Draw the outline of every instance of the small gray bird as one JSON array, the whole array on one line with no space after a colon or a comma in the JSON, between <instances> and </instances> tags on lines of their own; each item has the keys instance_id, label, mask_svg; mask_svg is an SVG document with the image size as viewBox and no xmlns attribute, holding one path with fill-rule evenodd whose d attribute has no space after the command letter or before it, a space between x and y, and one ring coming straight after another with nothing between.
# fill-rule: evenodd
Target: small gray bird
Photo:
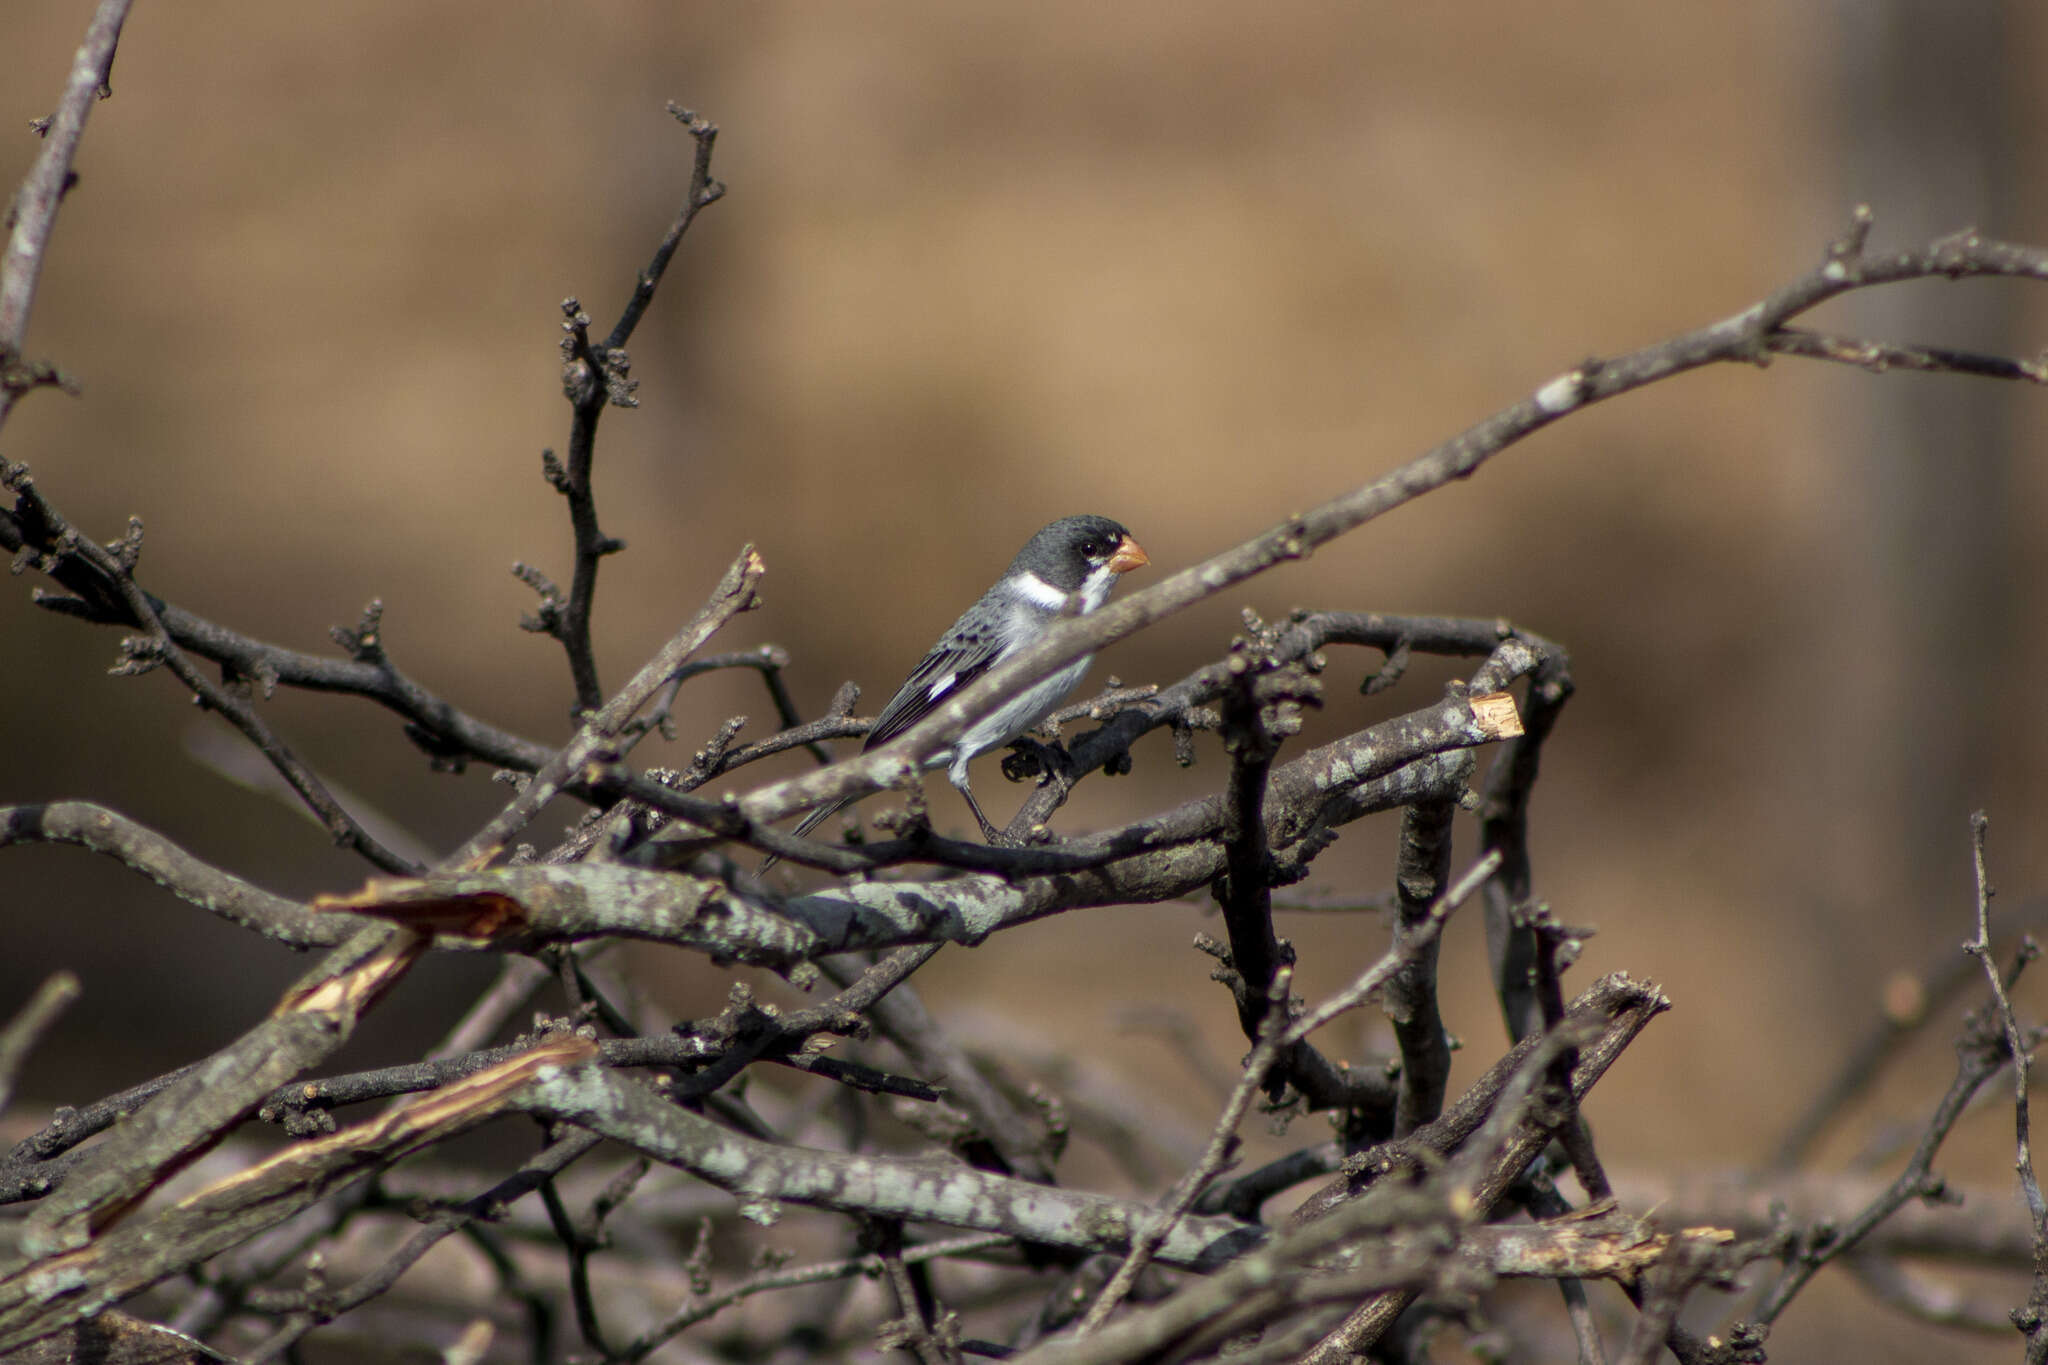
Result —
<instances>
[{"instance_id":1,"label":"small gray bird","mask_svg":"<svg viewBox=\"0 0 2048 1365\"><path fill-rule=\"evenodd\" d=\"M1092 612L1106 601L1120 575L1150 563L1148 556L1122 525L1103 516L1081 515L1058 519L1035 534L1016 556L1002 577L941 636L883 709L864 740L863 751L874 749L911 728L950 696L1034 641L1061 616ZM964 796L988 841L995 842L1000 833L981 810L969 787L968 764L973 758L1011 742L1040 723L1068 697L1093 659L1086 655L1014 697L966 730L954 745L929 757L926 768L946 767L948 780ZM814 810L795 829L801 836L849 803L851 799Z\"/></svg>"}]
</instances>

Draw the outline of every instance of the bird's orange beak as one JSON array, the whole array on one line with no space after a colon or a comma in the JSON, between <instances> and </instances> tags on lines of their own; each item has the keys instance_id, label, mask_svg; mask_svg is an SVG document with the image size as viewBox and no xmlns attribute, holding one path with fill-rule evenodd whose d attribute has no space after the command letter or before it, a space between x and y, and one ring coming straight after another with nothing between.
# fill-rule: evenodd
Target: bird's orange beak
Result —
<instances>
[{"instance_id":1,"label":"bird's orange beak","mask_svg":"<svg viewBox=\"0 0 2048 1365\"><path fill-rule=\"evenodd\" d=\"M1133 538L1126 534L1120 541L1115 551L1107 562L1107 566L1115 573L1120 575L1149 564L1149 557L1143 549Z\"/></svg>"}]
</instances>

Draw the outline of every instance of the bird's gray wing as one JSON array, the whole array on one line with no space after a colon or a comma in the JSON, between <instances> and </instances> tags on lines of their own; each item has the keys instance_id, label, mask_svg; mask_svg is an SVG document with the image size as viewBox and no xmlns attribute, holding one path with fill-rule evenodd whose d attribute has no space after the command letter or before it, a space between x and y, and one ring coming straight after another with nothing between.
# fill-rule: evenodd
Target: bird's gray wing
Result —
<instances>
[{"instance_id":1,"label":"bird's gray wing","mask_svg":"<svg viewBox=\"0 0 2048 1365\"><path fill-rule=\"evenodd\" d=\"M882 711L864 741L863 750L872 749L905 732L947 699L988 671L1004 653L1004 643L997 620L981 620L975 611L962 618L920 662Z\"/></svg>"}]
</instances>

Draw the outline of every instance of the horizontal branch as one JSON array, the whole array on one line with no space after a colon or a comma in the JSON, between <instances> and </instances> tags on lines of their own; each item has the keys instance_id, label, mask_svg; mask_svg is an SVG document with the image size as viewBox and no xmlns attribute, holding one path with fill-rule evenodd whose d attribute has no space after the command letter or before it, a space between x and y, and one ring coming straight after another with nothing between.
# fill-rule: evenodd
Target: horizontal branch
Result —
<instances>
[{"instance_id":1,"label":"horizontal branch","mask_svg":"<svg viewBox=\"0 0 2048 1365\"><path fill-rule=\"evenodd\" d=\"M1024 876L1084 872L1124 864L1123 880L1142 882L1145 864L1130 861L1150 849L1160 862L1183 844L1219 839L1226 814L1221 794L1190 801L1165 814L1106 833L1066 841L1051 849L1009 849L924 838L852 848L805 842L775 830L747 813L745 799L716 803L686 795L675 805L649 782L635 782L630 788L635 796L685 815L690 824L664 830L627 854L639 865L677 865L721 842L734 839L792 859L847 873L916 860L986 871L1013 882ZM1491 654L1471 680L1436 705L1366 729L1303 755L1272 773L1268 840L1279 851L1391 805L1371 783L1414 759L1490 743L1517 732L1513 710L1497 711L1486 700L1541 664L1545 655L1519 636L1494 640ZM1226 668L1211 664L1145 705L1182 708ZM1134 899L1168 899L1195 885L1188 882L1172 893ZM821 771L846 773L842 764Z\"/></svg>"},{"instance_id":2,"label":"horizontal branch","mask_svg":"<svg viewBox=\"0 0 2048 1365\"><path fill-rule=\"evenodd\" d=\"M1800 1170L1669 1171L1625 1168L1612 1174L1616 1196L1629 1206L1655 1208L1661 1224L1710 1223L1734 1229L1742 1236L1763 1236L1789 1223L1803 1227L1846 1226L1884 1197L1893 1181L1876 1172ZM2031 1267L2035 1240L2030 1217L2008 1188L1962 1185L1944 1179L1940 1199L1914 1199L1896 1209L1861 1240L1859 1251L1874 1255L2018 1269Z\"/></svg>"},{"instance_id":3,"label":"horizontal branch","mask_svg":"<svg viewBox=\"0 0 2048 1365\"><path fill-rule=\"evenodd\" d=\"M411 722L413 740L439 756L461 755L527 772L544 762L553 750L477 719L414 681L396 666L373 639L357 647L353 658L316 655L255 639L145 592L145 597L169 639L179 647L270 688L278 686L364 697ZM36 595L38 606L93 623L133 627L142 624L120 598L117 589L86 560L74 554L63 554L54 539L35 534L33 519L18 506L13 512L0 508L0 547L20 554L25 548L44 555L43 570L76 596Z\"/></svg>"},{"instance_id":4,"label":"horizontal branch","mask_svg":"<svg viewBox=\"0 0 2048 1365\"><path fill-rule=\"evenodd\" d=\"M998 930L1071 909L1172 900L1197 892L1223 869L1219 798L1211 797L1104 838L1114 842L1100 865L1036 876L982 873L929 882L858 882L777 903L758 900L715 878L600 863L504 867L410 879L376 879L354 894L318 898L314 907L386 919L445 942L464 940L510 950L529 950L546 942L616 936L661 941L726 959L779 967L842 952L936 942L979 943ZM1455 793L1463 768L1452 758L1430 753L1432 745L1455 751L1485 739L1458 729L1406 726L1390 721L1424 754L1389 773L1376 774L1377 764L1406 757L1406 747L1372 742L1379 727L1302 757L1276 774L1274 786L1291 804L1276 803L1272 821L1288 846L1300 843L1308 833L1433 794ZM1093 853L1092 839L1075 852Z\"/></svg>"},{"instance_id":5,"label":"horizontal branch","mask_svg":"<svg viewBox=\"0 0 2048 1365\"><path fill-rule=\"evenodd\" d=\"M1511 637L1537 653L1545 666L1563 651L1551 641L1498 619L1454 618L1317 610L1295 612L1277 638L1272 652L1280 659L1301 660L1320 670L1317 654L1327 645L1355 645L1386 652L1390 663L1367 680L1365 690L1377 691L1395 681L1411 652L1456 657L1487 657ZM1065 800L1078 776L1115 763L1144 735L1164 725L1185 725L1197 709L1222 697L1233 683L1228 661L1209 664L1139 703L1122 707L1102 725L1071 742L1066 772L1055 774L1030 794L1012 823L1012 832L1042 825ZM1497 675L1488 677L1488 686L1504 686Z\"/></svg>"}]
</instances>

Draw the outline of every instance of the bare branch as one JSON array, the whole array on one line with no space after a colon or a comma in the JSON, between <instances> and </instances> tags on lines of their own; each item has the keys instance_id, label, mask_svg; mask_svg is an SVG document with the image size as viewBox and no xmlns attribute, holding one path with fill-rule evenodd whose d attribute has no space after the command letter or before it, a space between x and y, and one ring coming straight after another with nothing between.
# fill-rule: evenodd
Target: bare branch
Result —
<instances>
[{"instance_id":1,"label":"bare branch","mask_svg":"<svg viewBox=\"0 0 2048 1365\"><path fill-rule=\"evenodd\" d=\"M607 336L573 298L563 305L568 447L542 468L570 506L574 576L564 587L531 566L516 571L540 598L531 626L558 639L570 665L577 730L558 750L492 728L405 677L385 655L381 602L334 635L342 657L302 655L238 635L153 597L139 586L140 522L110 544L93 544L7 465L0 543L70 595L38 597L60 613L137 632L122 645L123 674L165 668L238 728L328 829L387 871L415 872L403 843L376 834L265 725L256 696L280 685L356 693L395 711L438 768L481 757L532 776L456 853L425 874L383 879L308 907L257 890L111 812L78 803L0 808L0 841L76 843L120 860L183 898L294 947L329 947L267 1016L207 1059L77 1111L65 1111L0 1161L0 1200L35 1201L19 1231L28 1260L0 1274L0 1348L75 1322L126 1295L183 1276L180 1320L226 1339L257 1324L251 1363L293 1354L313 1328L390 1290L429 1249L459 1230L524 1311L536 1359L562 1345L547 1323L572 1307L582 1348L608 1360L641 1360L686 1326L767 1289L828 1286L775 1327L822 1343L905 1348L922 1362L1005 1349L961 1339L961 1316L1025 1294L1044 1300L1014 1347L1034 1361L1243 1356L1332 1362L1384 1350L1386 1330L1424 1296L1454 1312L1507 1275L1560 1280L1583 1361L1604 1355L1580 1278L1610 1277L1637 1303L1622 1360L1670 1349L1687 1365L1759 1359L1763 1329L1830 1257L1851 1256L1866 1282L1896 1285L1912 1202L1940 1194L1934 1151L1983 1081L2015 1062L2018 1157L2029 1225L1986 1219L1944 1244L2024 1258L2036 1271L2034 1295L2016 1316L2032 1359L2048 1357L2048 1220L2033 1173L2025 1093L2035 1030L2021 1028L1991 950L1981 822L1975 952L1994 1000L1966 1027L1958 1075L1903 1176L1840 1226L1796 1229L1783 1213L1743 1219L1749 1239L1632 1217L1613 1196L1579 1103L1667 1001L1623 974L1567 1002L1562 979L1584 932L1563 926L1533 894L1529 812L1540 754L1574 684L1564 652L1503 621L1300 611L1271 624L1249 615L1228 653L1166 687L1122 686L1060 714L1097 726L1062 748L1029 746L1004 768L1027 794L1001 848L932 834L922 805L921 765L1005 696L1086 654L1327 544L1422 494L1473 472L1525 436L1615 394L1721 362L1761 365L1777 355L2043 382L2044 362L1831 334L1794 323L1848 290L1932 277L2048 278L2048 252L1957 234L1913 251L1871 256L1866 211L1824 259L1755 307L1615 360L1589 360L1384 478L1373 480L1090 616L1068 619L888 746L829 764L822 741L865 733L850 685L819 721L800 723L773 645L704 655L723 627L754 604L760 557L743 551L701 610L608 702L591 638L601 559L624 548L601 530L592 471L607 406L634 406L626 348L683 237L723 188L710 176L715 127L672 108L695 142L695 164L672 222ZM1071 910L1160 903L1208 891L1223 906L1238 1029L1255 1043L1198 1152L1198 1128L1148 1133L1148 1111L1095 1081L1078 1093L1070 1059L968 1049L908 981L942 945ZM1274 889L1303 879L1343 825L1405 806L1387 951L1349 986L1308 1011L1293 998L1294 955L1273 925ZM315 1073L430 946L505 954L505 967L460 1024L424 1059L343 1074ZM1514 1045L1450 1105L1435 945L1453 910L1482 888L1497 991ZM1218 730L1228 771L1176 805L1120 827L1057 840L1045 826L1083 777L1130 771L1134 743L1155 728L1194 761L1194 734ZM675 1025L625 979L574 945L637 937L783 973L795 990L843 986L818 1004L785 1002L778 984L727 982L724 1008ZM1331 645L1376 649L1360 690L1388 692L1419 654L1472 660L1469 678L1427 704L1306 751L1281 752L1322 695ZM648 733L675 739L680 686L713 669L754 669L780 728L751 744L746 715L691 721L700 739L679 771L637 773L627 760ZM511 1176L471 1168L400 1177L392 1164L499 1113L543 1121L549 1148ZM1152 1186L1146 1138L1183 1168L1156 1204L1055 1183L1064 1142L1091 1104L1104 1147ZM1679 1322L1691 1293L1751 1260L1786 1262L1757 1323L1697 1338ZM792 1252L710 1216L772 1224L781 1204L843 1215L866 1254L788 1270ZM890 786L909 802L844 847L782 833L776 822L803 809ZM1311 1041L1316 1028L1377 996L1395 1020L1400 1064L1350 1066ZM1308 1111L1338 1111L1299 1149L1219 1188L1263 1090L1277 1126ZM761 758L807 746L827 766L712 799L703 787ZM547 851L511 847L558 794L605 806ZM736 863L737 845L837 876L809 894L786 896ZM50 368L19 364L18 337L0 327L0 418ZM106 0L102 49L82 51L64 107L110 58L123 4ZM841 1298L847 1278L878 1277L894 1307L859 1322ZM167 1183L206 1152L240 1168L181 1198ZM1283 1227L1258 1222L1268 1198L1291 1185L1324 1181ZM1480 858L1451 885L1453 830L1477 809ZM630 1311L594 1262L600 1250L647 1279ZM254 1118L299 1140L265 1158L233 1139ZM1108 1254L1047 1293L1014 1271ZM34 1021L0 1033L0 1103ZM639 1154L622 1168L569 1169L603 1140ZM1543 1155L1563 1152L1591 1206L1573 1209ZM0 261L0 324L35 288ZM754 1264L724 1293L712 1293L713 1231L721 1265ZM337 1132L342 1106L408 1098ZM490 1046L552 984L524 1038ZM910 1223L978 1234L916 1246ZM937 1278L938 1257L1003 1251ZM1481 745L1503 744L1476 798ZM450 1357L485 1350L483 1319ZM487 1227L525 1193L531 1205L502 1229ZM425 1227L389 1237L401 1209Z\"/></svg>"},{"instance_id":2,"label":"bare branch","mask_svg":"<svg viewBox=\"0 0 2048 1365\"><path fill-rule=\"evenodd\" d=\"M1870 1232L1911 1200L1940 1197L1945 1184L1933 1170L1933 1160L1976 1092L2011 1061L2010 1043L1994 1001L1968 1018L1957 1044L1957 1070L1906 1165L1889 1186L1854 1217L1839 1225L1819 1224L1797 1237L1780 1277L1762 1293L1751 1316L1759 1325L1772 1323L1819 1270L1835 1257L1853 1252Z\"/></svg>"},{"instance_id":3,"label":"bare branch","mask_svg":"<svg viewBox=\"0 0 2048 1365\"><path fill-rule=\"evenodd\" d=\"M938 706L932 714L891 743L823 771L773 784L741 799L749 819L773 821L844 796L864 795L886 787L945 746L999 702L1082 656L1315 549L1424 494L1471 474L1492 457L1559 419L1600 401L1702 366L1719 363L1756 364L1775 348L1780 331L1790 320L1850 290L1927 278L2010 277L2048 281L2048 251L1993 240L1968 230L1915 249L1875 258L1843 250L1759 303L1727 319L1611 360L1589 360L1543 385L1536 392L1394 471L1086 616L1061 621L1036 642Z\"/></svg>"},{"instance_id":4,"label":"bare branch","mask_svg":"<svg viewBox=\"0 0 2048 1365\"><path fill-rule=\"evenodd\" d=\"M1212 798L1119 833L1100 858L1084 841L1082 859L1040 876L977 874L930 882L858 882L781 902L761 901L716 878L657 872L614 864L530 865L372 882L355 894L317 899L315 906L385 919L444 938L526 950L548 941L616 935L668 942L736 960L779 966L846 952L941 941L976 944L998 930L1071 909L1178 899L1209 883L1223 869L1223 846L1213 834L1221 817ZM1463 771L1454 758L1425 756L1382 776L1360 770L1361 762L1382 763L1409 746L1485 742L1453 722L1449 732L1394 723L1397 743L1372 743L1382 727L1302 757L1275 775L1275 786L1289 797L1273 818L1278 838L1321 823L1338 824L1458 783ZM1116 856L1119 846L1154 850ZM1342 772L1341 786L1327 774Z\"/></svg>"},{"instance_id":5,"label":"bare branch","mask_svg":"<svg viewBox=\"0 0 2048 1365\"><path fill-rule=\"evenodd\" d=\"M712 635L734 616L753 607L755 586L766 567L749 544L740 554L698 614L606 704L587 720L573 741L533 774L517 798L443 863L444 868L484 867L568 783L581 778L591 763L616 761L633 747L622 735L633 717Z\"/></svg>"},{"instance_id":6,"label":"bare branch","mask_svg":"<svg viewBox=\"0 0 2048 1365\"><path fill-rule=\"evenodd\" d=\"M12 1101L16 1082L29 1054L58 1017L76 1000L81 988L78 977L65 970L49 976L19 1011L0 1028L0 1113L4 1113Z\"/></svg>"},{"instance_id":7,"label":"bare branch","mask_svg":"<svg viewBox=\"0 0 2048 1365\"><path fill-rule=\"evenodd\" d=\"M573 409L567 461L558 465L547 455L548 478L568 502L575 543L574 573L569 593L557 611L544 618L548 632L562 643L570 661L578 715L596 710L602 699L589 630L598 568L601 559L625 548L624 543L600 531L592 481L597 425L607 405L635 407L629 360L623 348L644 314L681 239L700 210L723 196L724 186L710 177L710 161L717 130L714 124L671 104L670 111L686 127L696 144L694 165L683 203L646 268L639 273L634 291L609 337L594 344L589 335L590 320L573 297L564 303L563 387Z\"/></svg>"},{"instance_id":8,"label":"bare branch","mask_svg":"<svg viewBox=\"0 0 2048 1365\"><path fill-rule=\"evenodd\" d=\"M11 226L4 256L0 256L0 425L24 391L43 383L60 382L56 373L23 364L21 356L38 281L59 206L73 179L72 166L92 104L111 95L110 76L117 46L132 0L101 0L75 56L55 113L40 130L45 138L41 153L12 199Z\"/></svg>"},{"instance_id":9,"label":"bare branch","mask_svg":"<svg viewBox=\"0 0 2048 1365\"><path fill-rule=\"evenodd\" d=\"M1451 824L1457 807L1453 801L1442 800L1408 806L1403 814L1396 866L1398 905L1394 941L1397 949L1420 931L1427 936L1409 953L1382 991L1382 1003L1393 1024L1402 1059L1401 1092L1396 1114L1395 1137L1404 1136L1437 1116L1441 1109L1450 1069L1450 1045L1435 998L1436 918L1432 913L1449 879L1451 862Z\"/></svg>"},{"instance_id":10,"label":"bare branch","mask_svg":"<svg viewBox=\"0 0 2048 1365\"><path fill-rule=\"evenodd\" d=\"M572 1036L551 1042L497 1068L354 1129L297 1146L153 1214L105 1231L57 1256L47 1254L0 1279L0 1350L7 1350L191 1266L304 1209L330 1191L403 1154L473 1126L515 1104L525 1088L591 1052L588 1041ZM68 1292L52 1298L47 1289L61 1283Z\"/></svg>"},{"instance_id":11,"label":"bare branch","mask_svg":"<svg viewBox=\"0 0 2048 1365\"><path fill-rule=\"evenodd\" d=\"M0 847L41 843L73 844L114 858L180 898L240 926L295 948L332 947L365 927L365 921L351 916L316 914L304 904L278 897L193 857L165 837L103 807L88 802L59 802L50 804L0 807Z\"/></svg>"},{"instance_id":12,"label":"bare branch","mask_svg":"<svg viewBox=\"0 0 2048 1365\"><path fill-rule=\"evenodd\" d=\"M251 704L250 679L231 676L227 685L217 685L204 675L171 636L148 597L134 580L133 570L140 547L142 529L139 519L131 518L127 537L104 547L79 534L40 497L23 467L0 461L0 483L17 494L15 513L0 530L0 539L22 539L29 544L53 544L64 555L87 562L148 634L123 641L123 661L113 671L119 674L139 674L160 666L168 667L197 700L236 727L264 756L321 821L337 844L352 848L381 869L391 872L416 870L412 864L383 847L336 800L321 781L271 729ZM34 527L34 534L22 535L23 527Z\"/></svg>"},{"instance_id":13,"label":"bare branch","mask_svg":"<svg viewBox=\"0 0 2048 1365\"><path fill-rule=\"evenodd\" d=\"M667 1102L654 1090L608 1071L590 1067L553 1077L533 1090L525 1103L535 1113L594 1131L733 1192L752 1213L772 1218L772 1203L785 1202L877 1216L937 1222L1087 1251L1119 1249L1127 1244L1130 1228L1149 1211L1140 1204L979 1172L951 1159L882 1158L784 1146L744 1137ZM1263 1230L1228 1218L1184 1219L1161 1251L1161 1260L1200 1268L1218 1266L1263 1237Z\"/></svg>"}]
</instances>

